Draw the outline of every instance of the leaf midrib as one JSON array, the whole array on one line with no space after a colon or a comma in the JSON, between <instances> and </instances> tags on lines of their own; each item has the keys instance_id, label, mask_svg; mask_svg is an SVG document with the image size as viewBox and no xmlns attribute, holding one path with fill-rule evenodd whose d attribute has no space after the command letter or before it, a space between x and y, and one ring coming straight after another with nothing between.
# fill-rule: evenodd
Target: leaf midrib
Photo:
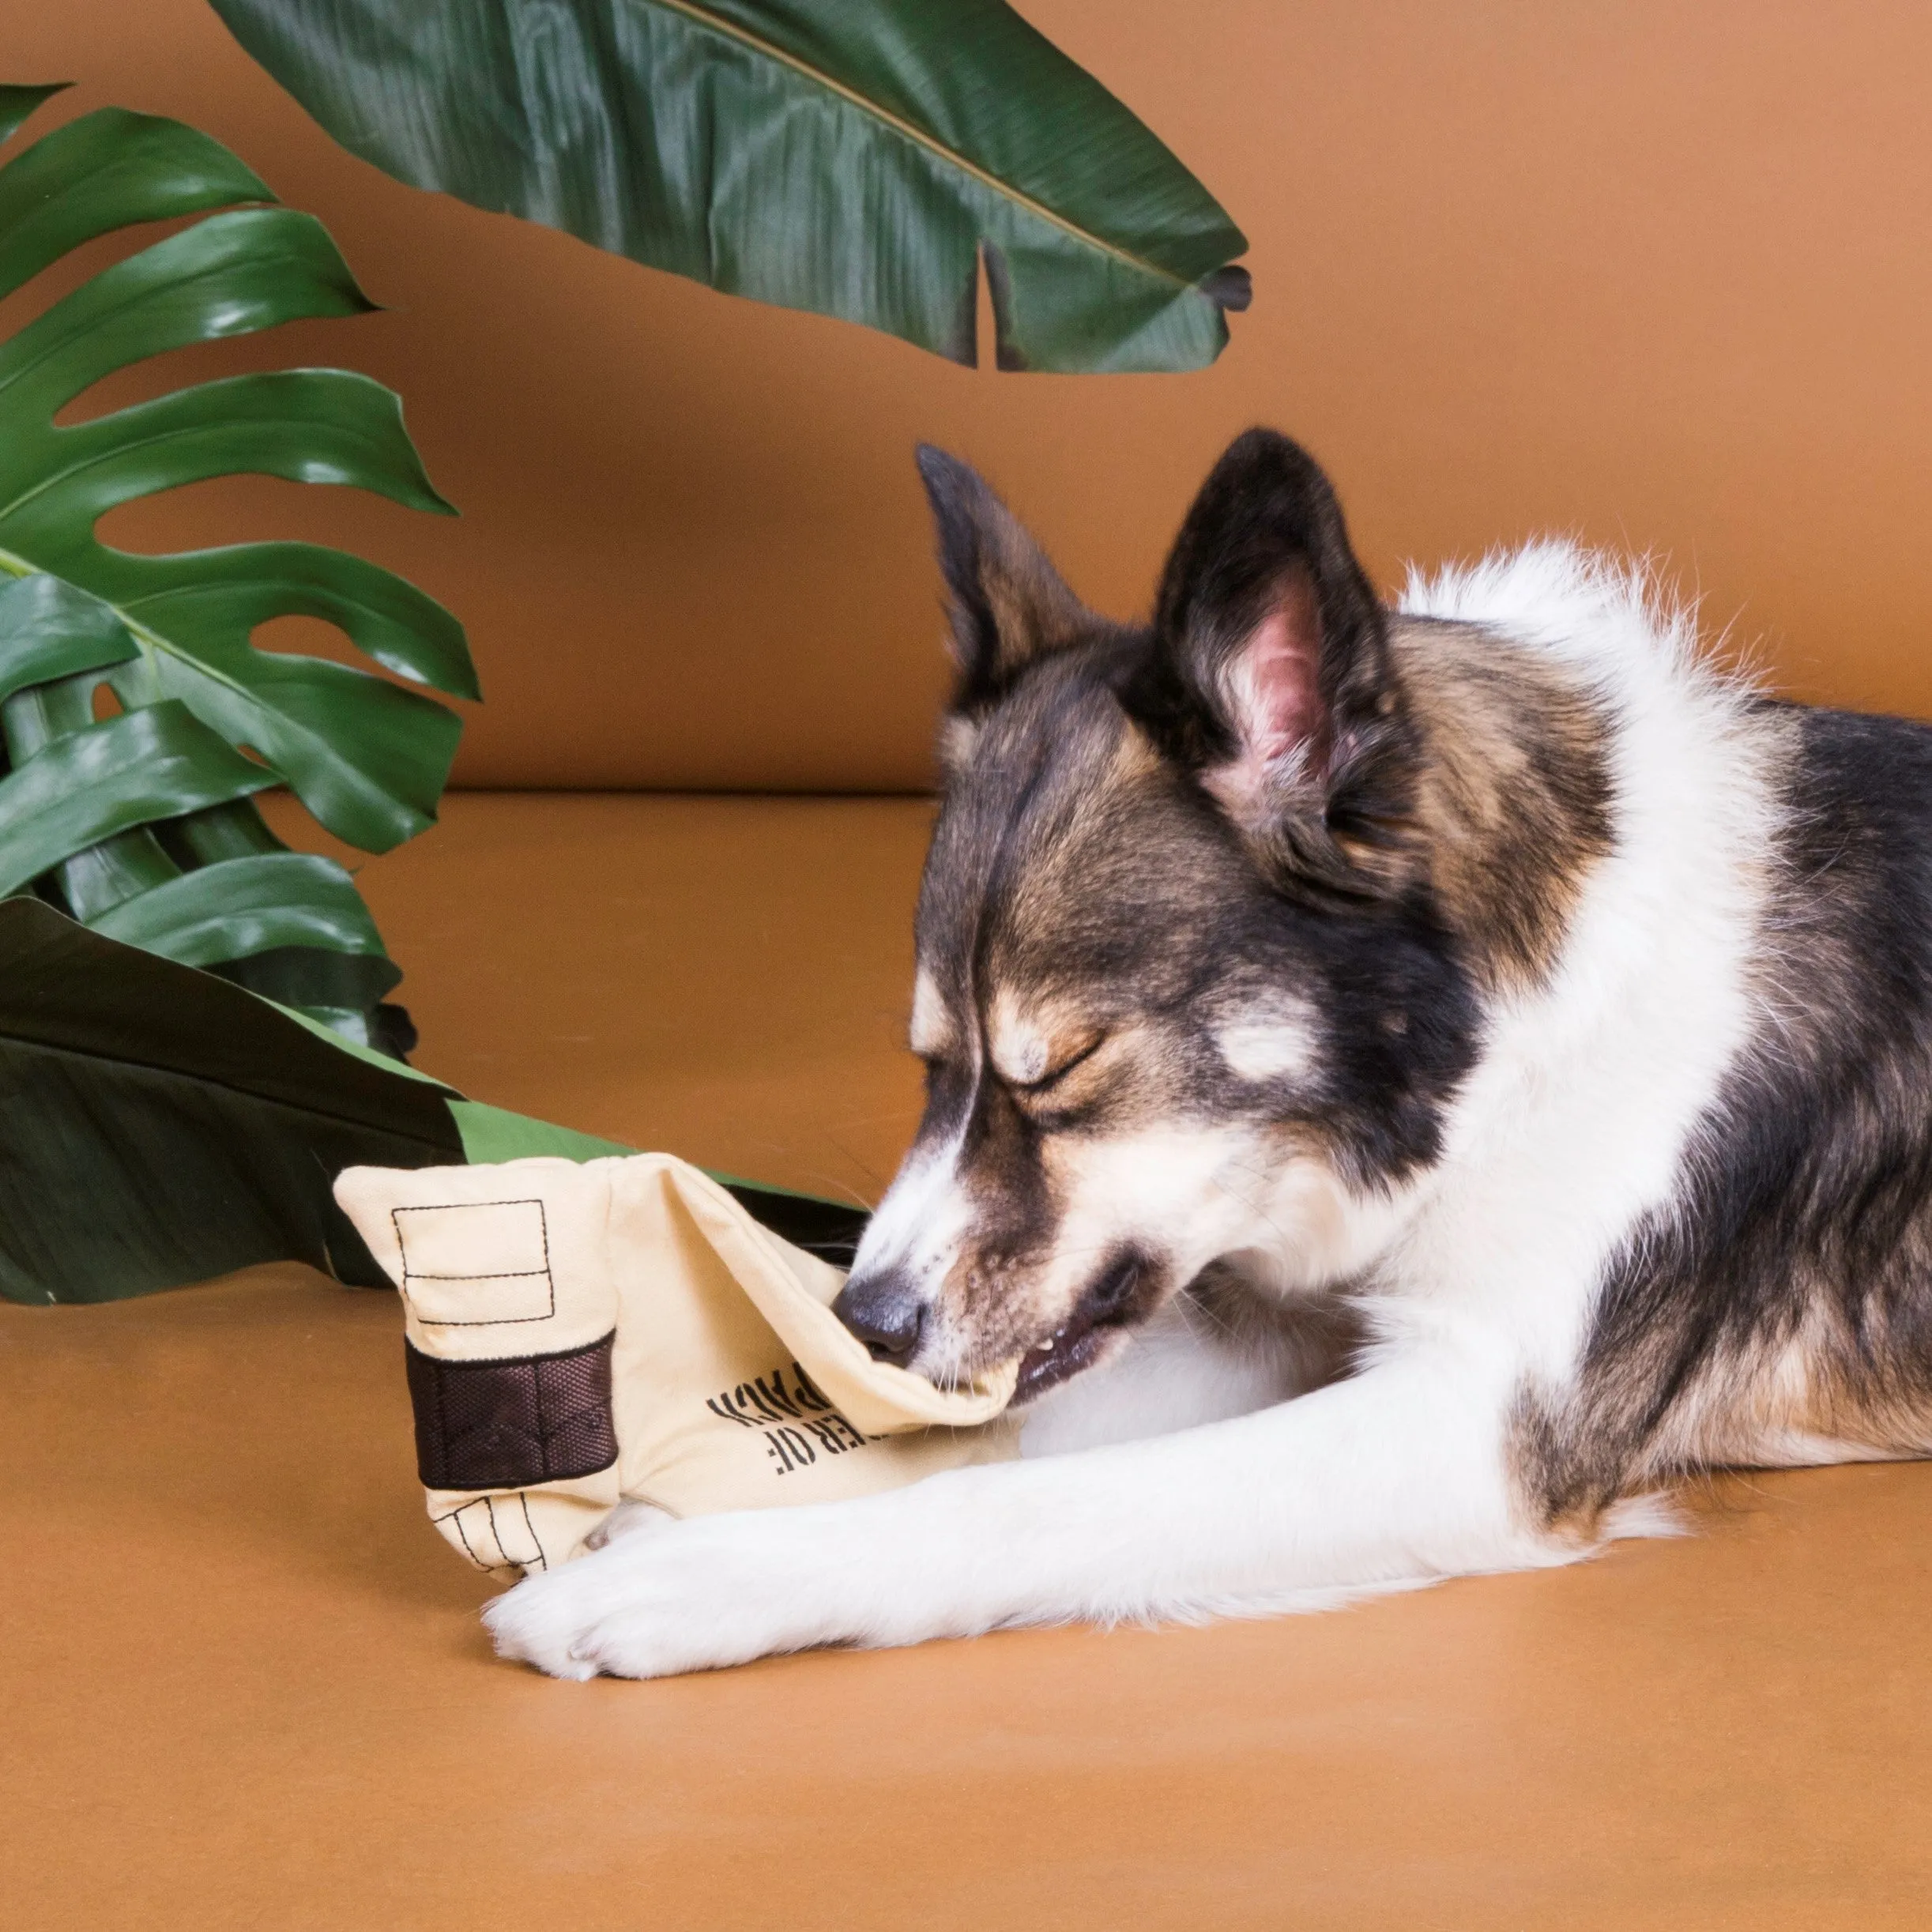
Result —
<instances>
[{"instance_id":1,"label":"leaf midrib","mask_svg":"<svg viewBox=\"0 0 1932 1932\"><path fill-rule=\"evenodd\" d=\"M259 702L236 679L183 650L132 615L126 608L108 599L103 599L122 620L147 657L160 653L191 665L215 681L225 686L238 697L252 702ZM43 567L10 551L0 548L0 570L17 578L39 574Z\"/></svg>"},{"instance_id":2,"label":"leaf midrib","mask_svg":"<svg viewBox=\"0 0 1932 1932\"><path fill-rule=\"evenodd\" d=\"M806 61L737 24L717 17L693 0L643 0L643 4L672 12L788 68L840 98L896 134L977 181L980 184L1087 247L1181 291L1195 289L1196 284L1088 230L965 156L952 147Z\"/></svg>"}]
</instances>

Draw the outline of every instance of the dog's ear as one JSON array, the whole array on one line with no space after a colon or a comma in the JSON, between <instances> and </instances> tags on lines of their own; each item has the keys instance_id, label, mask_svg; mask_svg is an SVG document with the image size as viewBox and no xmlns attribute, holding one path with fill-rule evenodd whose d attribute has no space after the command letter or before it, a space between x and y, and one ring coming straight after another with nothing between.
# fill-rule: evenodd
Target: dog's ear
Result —
<instances>
[{"instance_id":1,"label":"dog's ear","mask_svg":"<svg viewBox=\"0 0 1932 1932\"><path fill-rule=\"evenodd\" d=\"M1192 507L1162 578L1152 649L1121 694L1128 709L1218 803L1271 875L1358 895L1398 890L1412 873L1415 739L1390 653L1384 611L1350 546L1339 505L1321 469L1295 443L1259 428L1237 439L1217 464Z\"/></svg>"},{"instance_id":2,"label":"dog's ear","mask_svg":"<svg viewBox=\"0 0 1932 1932\"><path fill-rule=\"evenodd\" d=\"M1020 671L1039 657L1075 643L1098 622L1066 584L1032 537L969 465L929 445L920 445L916 456L936 522L940 562L947 589L951 648L959 675L951 706L956 718L971 719L1001 695Z\"/></svg>"}]
</instances>

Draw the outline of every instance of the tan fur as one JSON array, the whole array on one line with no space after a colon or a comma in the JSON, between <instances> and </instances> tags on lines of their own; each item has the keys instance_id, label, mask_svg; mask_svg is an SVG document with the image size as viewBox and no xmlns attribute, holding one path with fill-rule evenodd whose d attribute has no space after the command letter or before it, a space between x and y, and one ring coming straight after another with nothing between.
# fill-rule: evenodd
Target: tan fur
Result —
<instances>
[{"instance_id":1,"label":"tan fur","mask_svg":"<svg viewBox=\"0 0 1932 1932\"><path fill-rule=\"evenodd\" d=\"M1087 1011L1064 1000L1023 1001L1008 989L998 991L989 1005L987 1026L989 1053L996 1070L1011 1086L1024 1088L1041 1081L1081 1055L1094 1049L1100 1039L1100 1030Z\"/></svg>"},{"instance_id":2,"label":"tan fur","mask_svg":"<svg viewBox=\"0 0 1932 1932\"><path fill-rule=\"evenodd\" d=\"M1090 632L1094 619L1022 524L996 502L989 507L981 524L980 589L993 618L998 639L997 675L1009 676L1036 659L1074 645Z\"/></svg>"},{"instance_id":3,"label":"tan fur","mask_svg":"<svg viewBox=\"0 0 1932 1932\"><path fill-rule=\"evenodd\" d=\"M979 739L980 728L977 721L962 714L951 712L942 720L936 741L937 759L943 774L949 779L959 774L969 765Z\"/></svg>"},{"instance_id":4,"label":"tan fur","mask_svg":"<svg viewBox=\"0 0 1932 1932\"><path fill-rule=\"evenodd\" d=\"M1056 927L1068 906L1079 904L1083 896L1083 872L1113 845L1112 827L1117 812L1133 794L1155 787L1172 789L1173 777L1139 729L1122 715L1113 721L1114 733L1064 812L1050 849L1040 853L1015 885L1011 926L1018 932L1049 932Z\"/></svg>"},{"instance_id":5,"label":"tan fur","mask_svg":"<svg viewBox=\"0 0 1932 1932\"><path fill-rule=\"evenodd\" d=\"M909 1046L917 1056L929 1059L942 1054L955 1044L953 1022L943 997L928 972L921 970L916 978L909 1031Z\"/></svg>"},{"instance_id":6,"label":"tan fur","mask_svg":"<svg viewBox=\"0 0 1932 1932\"><path fill-rule=\"evenodd\" d=\"M1495 983L1533 983L1548 970L1590 865L1610 847L1609 781L1602 753L1607 725L1599 705L1544 657L1467 626L1396 620L1390 635L1405 697L1423 739L1424 753L1415 804L1433 882L1452 927L1467 939Z\"/></svg>"},{"instance_id":7,"label":"tan fur","mask_svg":"<svg viewBox=\"0 0 1932 1932\"><path fill-rule=\"evenodd\" d=\"M1779 1344L1731 1354L1702 1377L1662 1439L1655 1459L1661 1466L1682 1469L1703 1465L1797 1466L1830 1460L1891 1459L1932 1452L1932 1393L1900 1384L1878 1367L1892 1352L1881 1315L1867 1354L1820 1296L1812 1300L1797 1332Z\"/></svg>"},{"instance_id":8,"label":"tan fur","mask_svg":"<svg viewBox=\"0 0 1932 1932\"><path fill-rule=\"evenodd\" d=\"M1812 1466L1844 1461L1904 1459L1932 1453L1932 1395L1885 1372L1891 1338L1876 1331L1859 1340L1846 1331L1820 1286L1795 1331L1780 1339L1719 1347L1698 1369L1660 1419L1645 1414L1667 1365L1667 1345L1661 1338L1654 1356L1623 1361L1614 1381L1599 1378L1586 1394L1561 1400L1526 1390L1518 1399L1509 1433L1508 1464L1525 1525L1584 1546L1599 1539L1605 1514L1621 1499L1706 1468Z\"/></svg>"}]
</instances>

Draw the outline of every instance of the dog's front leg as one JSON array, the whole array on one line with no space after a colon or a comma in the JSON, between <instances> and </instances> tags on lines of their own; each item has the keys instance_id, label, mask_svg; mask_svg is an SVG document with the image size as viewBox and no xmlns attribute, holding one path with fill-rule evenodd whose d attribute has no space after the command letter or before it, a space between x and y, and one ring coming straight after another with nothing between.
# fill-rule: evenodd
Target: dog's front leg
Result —
<instances>
[{"instance_id":1,"label":"dog's front leg","mask_svg":"<svg viewBox=\"0 0 1932 1932\"><path fill-rule=\"evenodd\" d=\"M1565 1559L1518 1524L1504 1459L1505 1399L1500 1388L1444 1361L1393 1361L1276 1408L1158 1439L1038 1460L970 1468L862 1501L695 1519L646 1531L513 1590L485 1613L499 1649L561 1676L672 1674L832 1642L891 1646L1031 1622L1182 1618L1313 1606L1338 1595L1463 1572L1520 1567Z\"/></svg>"}]
</instances>

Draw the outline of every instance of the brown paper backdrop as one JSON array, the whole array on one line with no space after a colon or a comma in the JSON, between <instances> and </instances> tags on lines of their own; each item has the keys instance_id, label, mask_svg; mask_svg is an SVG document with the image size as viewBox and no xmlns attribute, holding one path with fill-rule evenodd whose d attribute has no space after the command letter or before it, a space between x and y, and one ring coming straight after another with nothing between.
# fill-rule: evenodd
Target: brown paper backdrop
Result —
<instances>
[{"instance_id":1,"label":"brown paper backdrop","mask_svg":"<svg viewBox=\"0 0 1932 1932\"><path fill-rule=\"evenodd\" d=\"M288 201L322 215L386 314L178 356L175 380L289 357L360 366L399 389L433 476L465 518L442 522L340 494L253 480L202 487L111 518L107 533L137 546L294 533L353 543L414 577L468 621L490 702L473 720L457 776L468 785L883 789L923 785L940 670L934 576L909 450L924 435L977 461L1034 523L1090 599L1116 612L1139 608L1191 489L1225 439L1256 419L1300 434L1338 476L1370 568L1392 582L1405 557L1435 559L1553 526L1662 554L1800 695L1930 713L1928 322L1932 321L1932 7L1913 4L1668 6L1661 0L1367 0L1350 6L1231 0L1026 0L1027 15L1137 109L1210 185L1250 235L1257 300L1218 367L1191 377L1056 378L962 371L869 331L729 299L542 230L405 189L340 152L237 50L201 0L65 0L12 10L8 76L83 82L44 122L108 100L182 115L232 144Z\"/></svg>"}]
</instances>

